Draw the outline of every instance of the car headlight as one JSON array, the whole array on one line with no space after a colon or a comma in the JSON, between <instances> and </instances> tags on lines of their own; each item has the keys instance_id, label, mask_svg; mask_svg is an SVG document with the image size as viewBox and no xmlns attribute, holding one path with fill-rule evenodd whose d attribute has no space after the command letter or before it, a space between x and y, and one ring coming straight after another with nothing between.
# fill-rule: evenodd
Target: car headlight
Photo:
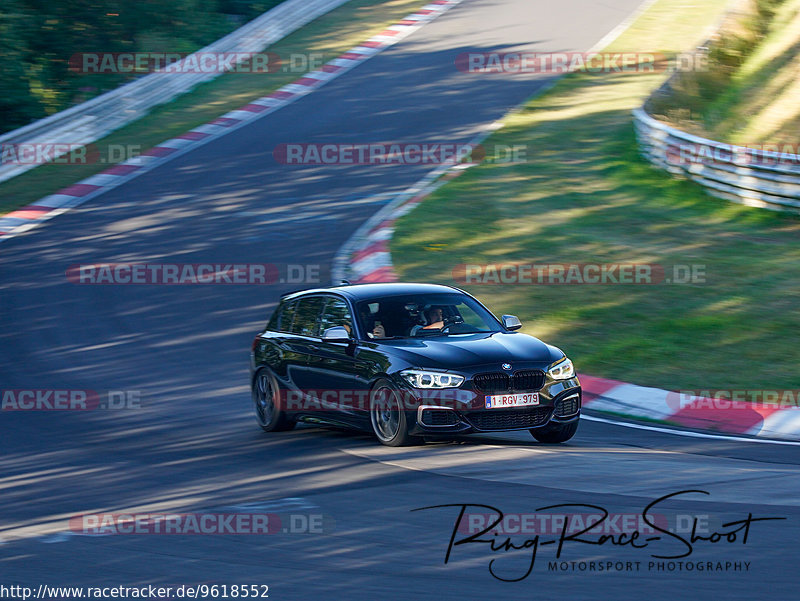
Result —
<instances>
[{"instance_id":1,"label":"car headlight","mask_svg":"<svg viewBox=\"0 0 800 601\"><path fill-rule=\"evenodd\" d=\"M561 359L549 367L548 372L551 377L557 380L563 380L571 378L575 375L573 363L566 356Z\"/></svg>"},{"instance_id":2,"label":"car headlight","mask_svg":"<svg viewBox=\"0 0 800 601\"><path fill-rule=\"evenodd\" d=\"M415 388L430 389L452 388L460 386L464 381L465 377L458 375L419 370L406 370L399 372L405 381Z\"/></svg>"}]
</instances>

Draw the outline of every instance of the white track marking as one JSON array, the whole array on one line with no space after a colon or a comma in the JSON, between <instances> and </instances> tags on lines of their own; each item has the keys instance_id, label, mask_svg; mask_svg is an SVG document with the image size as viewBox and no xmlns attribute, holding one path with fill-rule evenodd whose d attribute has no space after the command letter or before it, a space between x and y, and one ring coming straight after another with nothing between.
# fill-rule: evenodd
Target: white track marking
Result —
<instances>
[{"instance_id":1,"label":"white track marking","mask_svg":"<svg viewBox=\"0 0 800 601\"><path fill-rule=\"evenodd\" d=\"M645 425L619 421L582 414L580 419L590 421L614 425L636 429L670 434L687 437L723 440L741 442L782 445L791 446L800 446L800 441L792 441L774 440L759 438L750 438L737 436L705 433L679 430L662 427Z\"/></svg>"},{"instance_id":2,"label":"white track marking","mask_svg":"<svg viewBox=\"0 0 800 601\"><path fill-rule=\"evenodd\" d=\"M643 14L655 4L658 0L644 0L631 14L590 48L589 52L598 52L613 42L624 32Z\"/></svg>"}]
</instances>

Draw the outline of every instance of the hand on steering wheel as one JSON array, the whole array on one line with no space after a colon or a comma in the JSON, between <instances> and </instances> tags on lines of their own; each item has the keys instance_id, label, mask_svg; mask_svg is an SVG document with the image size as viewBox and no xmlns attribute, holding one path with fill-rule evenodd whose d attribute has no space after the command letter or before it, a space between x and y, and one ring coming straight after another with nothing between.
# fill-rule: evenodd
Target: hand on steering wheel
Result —
<instances>
[{"instance_id":1,"label":"hand on steering wheel","mask_svg":"<svg viewBox=\"0 0 800 601\"><path fill-rule=\"evenodd\" d=\"M447 332L451 326L463 323L463 318L456 316L447 316L449 317L444 317L442 321L443 325L441 329L443 333Z\"/></svg>"}]
</instances>

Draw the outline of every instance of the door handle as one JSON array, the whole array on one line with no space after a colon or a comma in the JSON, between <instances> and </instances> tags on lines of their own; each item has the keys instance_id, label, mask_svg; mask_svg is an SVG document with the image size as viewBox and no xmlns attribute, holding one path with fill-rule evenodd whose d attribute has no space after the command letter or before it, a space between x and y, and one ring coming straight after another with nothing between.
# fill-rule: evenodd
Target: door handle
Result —
<instances>
[{"instance_id":1,"label":"door handle","mask_svg":"<svg viewBox=\"0 0 800 601\"><path fill-rule=\"evenodd\" d=\"M319 351L319 347L317 345L313 344L308 344L307 347L309 350L314 351Z\"/></svg>"}]
</instances>

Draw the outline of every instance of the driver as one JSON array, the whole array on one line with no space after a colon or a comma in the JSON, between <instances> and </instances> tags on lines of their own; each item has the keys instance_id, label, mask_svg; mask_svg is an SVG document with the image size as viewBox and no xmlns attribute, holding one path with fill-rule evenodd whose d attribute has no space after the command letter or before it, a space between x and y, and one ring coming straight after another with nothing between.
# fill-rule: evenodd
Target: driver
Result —
<instances>
[{"instance_id":1,"label":"driver","mask_svg":"<svg viewBox=\"0 0 800 601\"><path fill-rule=\"evenodd\" d=\"M428 325L424 326L423 329L441 329L444 327L443 314L442 308L438 306L433 306L425 311L425 315L428 321Z\"/></svg>"}]
</instances>

